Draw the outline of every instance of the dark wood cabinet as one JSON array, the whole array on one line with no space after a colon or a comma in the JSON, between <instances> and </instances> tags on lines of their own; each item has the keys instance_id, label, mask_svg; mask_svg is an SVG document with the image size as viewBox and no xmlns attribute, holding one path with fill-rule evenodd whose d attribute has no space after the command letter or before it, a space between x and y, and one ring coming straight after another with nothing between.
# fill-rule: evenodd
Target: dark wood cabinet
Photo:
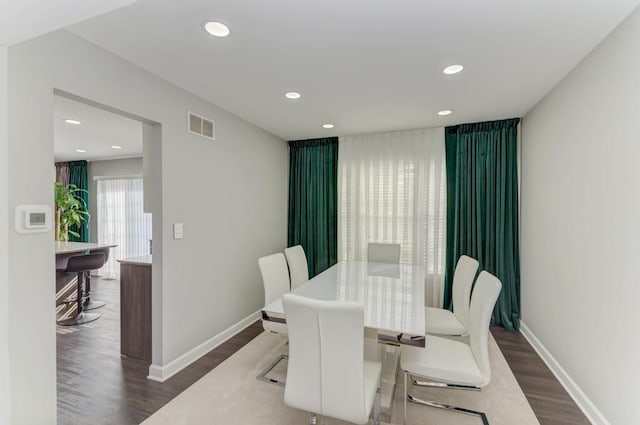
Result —
<instances>
[{"instance_id":1,"label":"dark wood cabinet","mask_svg":"<svg viewBox=\"0 0 640 425\"><path fill-rule=\"evenodd\" d=\"M151 293L152 271L151 264L136 264L121 262L120 267L121 326L121 355L151 362L152 350L151 342L152 333L151 322L152 318L151 303Z\"/></svg>"}]
</instances>

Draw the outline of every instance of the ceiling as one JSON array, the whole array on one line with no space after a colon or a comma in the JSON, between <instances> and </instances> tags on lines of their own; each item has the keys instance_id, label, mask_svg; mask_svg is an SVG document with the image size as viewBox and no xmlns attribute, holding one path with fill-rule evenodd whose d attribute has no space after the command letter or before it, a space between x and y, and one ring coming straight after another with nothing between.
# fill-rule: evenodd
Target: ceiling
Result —
<instances>
[{"instance_id":1,"label":"ceiling","mask_svg":"<svg viewBox=\"0 0 640 425\"><path fill-rule=\"evenodd\" d=\"M136 0L94 0L90 1L84 0L0 0L0 45L9 45L24 41L67 26L88 18L104 13L131 3Z\"/></svg>"},{"instance_id":2,"label":"ceiling","mask_svg":"<svg viewBox=\"0 0 640 425\"><path fill-rule=\"evenodd\" d=\"M389 1L355 0L216 0L143 0L71 27L71 31L106 49L286 140L439 126L520 116L528 111L638 5L640 0L411 0ZM207 20L220 20L231 28L228 38L214 38L201 29ZM459 75L445 76L441 71L446 65L460 63L466 67ZM301 100L286 100L283 93L292 90L302 92ZM444 108L455 112L444 118L436 114ZM330 131L320 127L324 123L336 124Z\"/></svg>"},{"instance_id":3,"label":"ceiling","mask_svg":"<svg viewBox=\"0 0 640 425\"><path fill-rule=\"evenodd\" d=\"M54 156L56 161L85 160L99 160L129 157L142 156L142 149L143 139L141 122L110 112L56 95L54 99ZM66 119L80 121L80 125L65 123ZM76 149L86 150L86 153L78 153ZM122 147L122 149L113 149L113 145Z\"/></svg>"}]
</instances>

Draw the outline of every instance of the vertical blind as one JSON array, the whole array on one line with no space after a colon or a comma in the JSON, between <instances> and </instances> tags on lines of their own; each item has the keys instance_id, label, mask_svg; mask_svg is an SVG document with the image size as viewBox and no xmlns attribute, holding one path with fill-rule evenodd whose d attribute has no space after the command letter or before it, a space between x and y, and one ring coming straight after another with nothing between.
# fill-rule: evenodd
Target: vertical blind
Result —
<instances>
[{"instance_id":1,"label":"vertical blind","mask_svg":"<svg viewBox=\"0 0 640 425\"><path fill-rule=\"evenodd\" d=\"M98 273L104 276L113 277L119 277L118 259L135 257L149 254L149 240L152 236L152 227L151 214L144 213L143 204L143 178L109 178L97 180L97 227L99 243L111 243L119 245L111 250L109 260Z\"/></svg>"},{"instance_id":2,"label":"vertical blind","mask_svg":"<svg viewBox=\"0 0 640 425\"><path fill-rule=\"evenodd\" d=\"M400 263L425 265L427 270L427 304L442 306L445 260L446 180L444 136L444 129L430 129L392 132L357 136L341 137L339 141L338 170L338 257L340 261L365 261L367 257L367 246L369 242L398 243L402 246Z\"/></svg>"}]
</instances>

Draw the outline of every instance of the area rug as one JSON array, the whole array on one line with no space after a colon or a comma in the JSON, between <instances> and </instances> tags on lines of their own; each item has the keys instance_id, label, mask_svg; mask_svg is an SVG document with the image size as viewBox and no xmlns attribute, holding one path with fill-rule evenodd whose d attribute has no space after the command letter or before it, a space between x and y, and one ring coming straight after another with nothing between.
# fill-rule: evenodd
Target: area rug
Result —
<instances>
[{"instance_id":1,"label":"area rug","mask_svg":"<svg viewBox=\"0 0 640 425\"><path fill-rule=\"evenodd\" d=\"M308 424L309 413L285 406L283 402L284 389L275 385L256 380L257 374L280 353L286 350L285 339L265 331L146 420L141 425L189 425L212 424L275 425ZM417 397L486 412L491 425L540 425L496 343L490 335L489 345L492 369L492 382L480 392L421 388L411 388L411 392ZM437 425L441 424L470 425L482 425L480 418L409 403L407 425ZM402 424L402 373L399 372L393 410L387 413L386 418L392 424ZM342 425L346 422L318 416L318 425ZM273 371L274 375L285 374L285 365Z\"/></svg>"}]
</instances>

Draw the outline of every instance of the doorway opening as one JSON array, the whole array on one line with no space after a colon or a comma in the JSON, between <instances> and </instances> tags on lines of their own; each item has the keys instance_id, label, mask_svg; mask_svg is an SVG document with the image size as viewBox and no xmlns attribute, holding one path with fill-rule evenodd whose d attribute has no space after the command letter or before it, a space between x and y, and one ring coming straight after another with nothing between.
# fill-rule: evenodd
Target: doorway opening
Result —
<instances>
[{"instance_id":1,"label":"doorway opening","mask_svg":"<svg viewBox=\"0 0 640 425\"><path fill-rule=\"evenodd\" d=\"M159 202L153 196L153 178L157 176L159 145L154 149L152 145L159 143L160 125L63 92L54 91L54 149L56 193L63 188L77 199L80 220L65 222L65 210L55 201L57 237L56 248L56 315L58 424L101 423L108 418L112 423L139 423L138 418L118 418L119 403L125 402L133 380L136 387L144 386L153 355L152 336L154 308L152 296L161 299L158 291L154 291L152 246L153 234L161 229L152 222ZM104 404L105 397L112 401Z\"/></svg>"}]
</instances>

